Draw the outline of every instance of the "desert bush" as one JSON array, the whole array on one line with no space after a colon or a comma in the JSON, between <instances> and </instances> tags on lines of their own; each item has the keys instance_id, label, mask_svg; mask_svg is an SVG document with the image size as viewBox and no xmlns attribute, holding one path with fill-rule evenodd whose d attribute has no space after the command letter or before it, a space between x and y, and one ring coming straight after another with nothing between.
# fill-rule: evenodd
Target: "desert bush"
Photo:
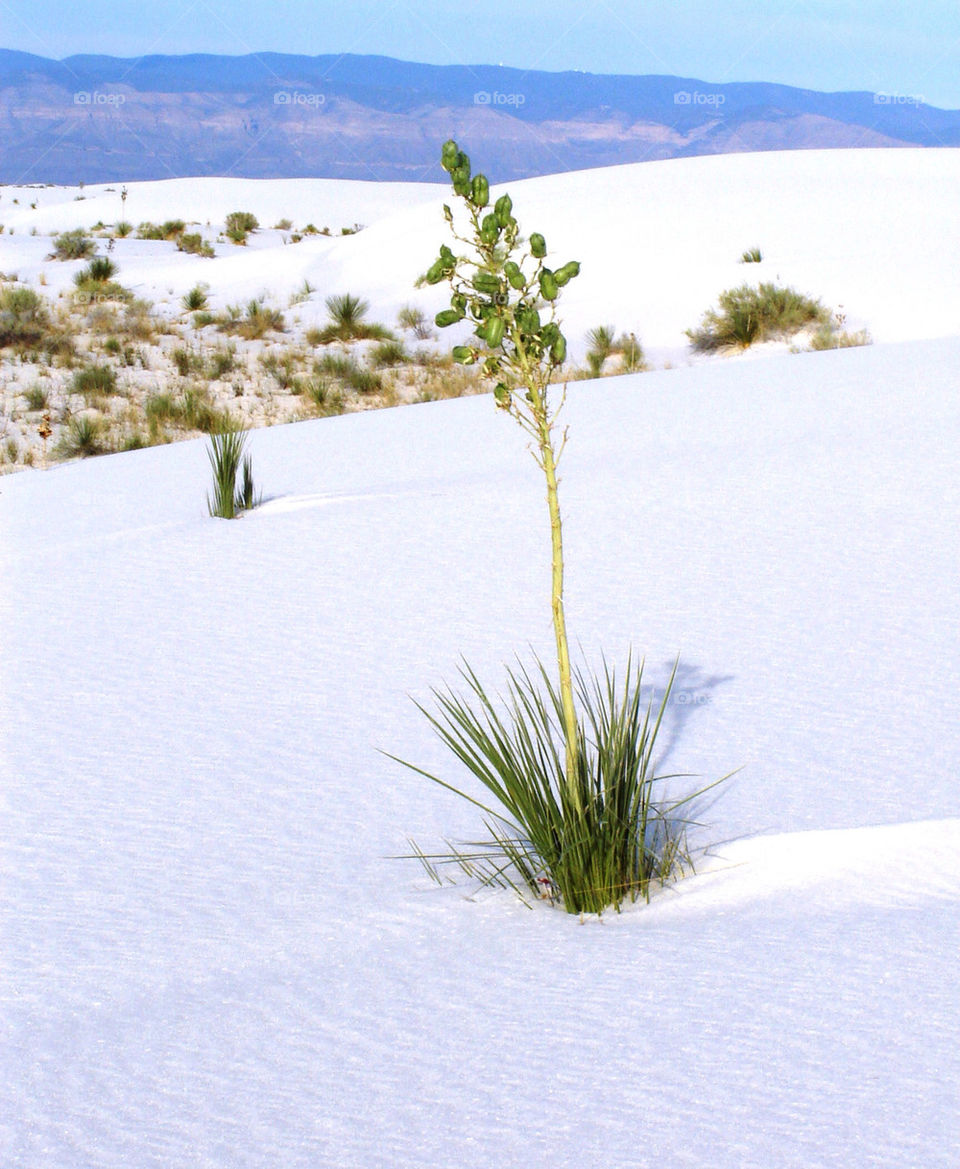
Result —
<instances>
[{"instance_id":1,"label":"desert bush","mask_svg":"<svg viewBox=\"0 0 960 1169\"><path fill-rule=\"evenodd\" d=\"M740 258L740 263L757 263L762 262L763 258L762 253L760 248L754 247L743 252Z\"/></svg>"},{"instance_id":2,"label":"desert bush","mask_svg":"<svg viewBox=\"0 0 960 1169\"><path fill-rule=\"evenodd\" d=\"M417 306L407 305L399 310L397 320L401 329L412 332L416 339L422 341L430 339L435 336L425 312Z\"/></svg>"},{"instance_id":3,"label":"desert bush","mask_svg":"<svg viewBox=\"0 0 960 1169\"><path fill-rule=\"evenodd\" d=\"M111 366L92 364L75 371L71 384L71 392L88 396L110 395L117 392L117 384L116 373Z\"/></svg>"},{"instance_id":4,"label":"desert bush","mask_svg":"<svg viewBox=\"0 0 960 1169\"><path fill-rule=\"evenodd\" d=\"M222 379L227 374L233 371L236 365L236 349L232 346L224 346L214 350L209 354L207 366L207 376L213 381Z\"/></svg>"},{"instance_id":5,"label":"desert bush","mask_svg":"<svg viewBox=\"0 0 960 1169\"><path fill-rule=\"evenodd\" d=\"M212 245L203 239L201 233L183 233L177 237L177 247L180 252L197 255L207 258L215 258L215 251Z\"/></svg>"},{"instance_id":6,"label":"desert bush","mask_svg":"<svg viewBox=\"0 0 960 1169\"><path fill-rule=\"evenodd\" d=\"M116 300L122 301L132 299L132 294L112 278L118 271L116 264L107 256L97 256L92 259L89 264L74 275L74 283L77 290L74 297L82 303L87 303L91 301Z\"/></svg>"},{"instance_id":7,"label":"desert bush","mask_svg":"<svg viewBox=\"0 0 960 1169\"><path fill-rule=\"evenodd\" d=\"M282 389L290 389L295 379L296 372L300 364L297 354L289 350L280 353L270 352L260 353L259 361L264 370L274 378Z\"/></svg>"},{"instance_id":8,"label":"desert bush","mask_svg":"<svg viewBox=\"0 0 960 1169\"><path fill-rule=\"evenodd\" d=\"M53 242L54 250L51 257L63 261L85 259L94 254L96 245L93 240L80 228L54 235Z\"/></svg>"},{"instance_id":9,"label":"desert bush","mask_svg":"<svg viewBox=\"0 0 960 1169\"><path fill-rule=\"evenodd\" d=\"M292 307L306 302L316 289L310 284L308 279L305 278L300 288L290 296L288 304Z\"/></svg>"},{"instance_id":10,"label":"desert bush","mask_svg":"<svg viewBox=\"0 0 960 1169\"><path fill-rule=\"evenodd\" d=\"M208 455L213 473L213 495L208 497L208 511L211 516L230 519L238 517L243 511L256 507L260 500L256 495L253 477L251 456L244 453L248 435L246 431L235 427L228 427L211 434Z\"/></svg>"},{"instance_id":11,"label":"desert bush","mask_svg":"<svg viewBox=\"0 0 960 1169\"><path fill-rule=\"evenodd\" d=\"M293 224L289 218L281 218L275 225L275 230L288 231L292 228Z\"/></svg>"},{"instance_id":12,"label":"desert bush","mask_svg":"<svg viewBox=\"0 0 960 1169\"><path fill-rule=\"evenodd\" d=\"M746 348L753 343L790 336L806 326L828 320L829 314L819 300L813 300L793 290L770 283L761 283L757 288L746 284L720 294L719 309L706 311L699 327L686 331L695 351L706 352L735 347Z\"/></svg>"},{"instance_id":13,"label":"desert bush","mask_svg":"<svg viewBox=\"0 0 960 1169\"><path fill-rule=\"evenodd\" d=\"M217 318L213 313L206 311L195 313L192 319L193 327L198 330L216 322Z\"/></svg>"},{"instance_id":14,"label":"desert bush","mask_svg":"<svg viewBox=\"0 0 960 1169\"><path fill-rule=\"evenodd\" d=\"M24 394L29 411L40 411L46 409L49 404L50 395L48 389L44 386L35 384L25 389Z\"/></svg>"},{"instance_id":15,"label":"desert bush","mask_svg":"<svg viewBox=\"0 0 960 1169\"><path fill-rule=\"evenodd\" d=\"M243 211L236 211L228 214L225 220L225 225L227 229L236 228L248 233L258 229L259 223L255 215L249 212Z\"/></svg>"},{"instance_id":16,"label":"desert bush","mask_svg":"<svg viewBox=\"0 0 960 1169\"><path fill-rule=\"evenodd\" d=\"M200 371L203 367L203 360L202 355L195 351L179 345L170 351L170 357L179 375L184 378L192 371Z\"/></svg>"},{"instance_id":17,"label":"desert bush","mask_svg":"<svg viewBox=\"0 0 960 1169\"><path fill-rule=\"evenodd\" d=\"M607 358L614 352L615 338L615 328L610 325L599 325L589 330L587 334L588 349L586 354L586 358L591 375L596 378L600 377Z\"/></svg>"},{"instance_id":18,"label":"desert bush","mask_svg":"<svg viewBox=\"0 0 960 1169\"><path fill-rule=\"evenodd\" d=\"M873 344L869 332L865 329L852 333L844 329L845 316L831 315L829 319L820 327L810 340L810 349L815 351L862 346Z\"/></svg>"},{"instance_id":19,"label":"desert bush","mask_svg":"<svg viewBox=\"0 0 960 1169\"><path fill-rule=\"evenodd\" d=\"M336 341L350 341L366 339L393 339L393 333L381 324L367 322L366 316L369 311L369 302L350 293L328 296L325 302L330 322L318 330L310 330L308 336L316 339L310 343L317 344L326 344Z\"/></svg>"},{"instance_id":20,"label":"desert bush","mask_svg":"<svg viewBox=\"0 0 960 1169\"><path fill-rule=\"evenodd\" d=\"M121 238L126 238L133 230L133 225L123 219L116 224L114 230L116 235Z\"/></svg>"},{"instance_id":21,"label":"desert bush","mask_svg":"<svg viewBox=\"0 0 960 1169\"><path fill-rule=\"evenodd\" d=\"M597 912L650 893L651 884L680 876L688 856L681 802L655 799L654 750L671 685L657 710L641 700L642 669L629 660L622 684L608 667L597 677L571 668L563 594L564 564L557 467L567 437L556 438L557 417L564 401L551 396L551 380L564 362L567 346L554 312L561 288L580 273L577 261L549 268L544 236L532 232L524 249L509 195L502 195L489 211L489 184L484 175L472 175L469 159L452 140L443 146L442 162L462 203L460 225L448 206L443 211L459 245L470 249L457 255L446 244L426 274L426 282L451 284L451 305L435 317L437 327L470 326L472 337L452 350L456 362L479 365L484 376L494 383L494 400L533 440L533 454L546 479L552 558L551 606L556 647L557 681L538 660L534 670L509 671L506 702L491 696L466 664L461 672L471 695L434 691L438 714L419 707L446 746L492 797L492 807L445 780L413 766L415 771L468 800L484 813L489 840L450 846L443 854L428 856L414 844L414 853L436 878L440 867L455 865L487 885L503 885L558 902L570 913Z\"/></svg>"},{"instance_id":22,"label":"desert bush","mask_svg":"<svg viewBox=\"0 0 960 1169\"><path fill-rule=\"evenodd\" d=\"M625 373L643 372L648 369L643 348L635 334L621 334L616 343L615 349L621 358L621 367L620 372Z\"/></svg>"},{"instance_id":23,"label":"desert bush","mask_svg":"<svg viewBox=\"0 0 960 1169\"><path fill-rule=\"evenodd\" d=\"M0 288L0 348L15 347L26 349L38 347L46 335L50 324L47 307L42 297L32 289L18 286Z\"/></svg>"}]
</instances>

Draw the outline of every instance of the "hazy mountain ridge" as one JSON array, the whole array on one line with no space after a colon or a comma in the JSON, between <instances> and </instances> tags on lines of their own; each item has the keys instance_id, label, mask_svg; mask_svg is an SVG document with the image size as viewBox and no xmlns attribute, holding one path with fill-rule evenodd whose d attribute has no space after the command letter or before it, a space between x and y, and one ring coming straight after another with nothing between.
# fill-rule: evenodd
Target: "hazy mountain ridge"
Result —
<instances>
[{"instance_id":1,"label":"hazy mountain ridge","mask_svg":"<svg viewBox=\"0 0 960 1169\"><path fill-rule=\"evenodd\" d=\"M739 151L864 146L960 146L960 113L923 105L920 95L820 92L767 83L715 84L692 78L551 73L492 66L432 66L358 55L302 56L268 53L237 57L196 55L131 59L84 55L56 61L0 49L0 182L95 182L212 174L254 177L303 176L389 180L440 180L436 143L452 133L468 143L487 169L501 180L650 159Z\"/></svg>"}]
</instances>

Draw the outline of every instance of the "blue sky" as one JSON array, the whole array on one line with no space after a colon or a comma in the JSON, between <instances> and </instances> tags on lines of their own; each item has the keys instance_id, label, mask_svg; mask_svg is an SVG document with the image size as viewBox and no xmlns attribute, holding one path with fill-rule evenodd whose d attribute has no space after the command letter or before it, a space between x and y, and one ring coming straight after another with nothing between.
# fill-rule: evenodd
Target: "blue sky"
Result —
<instances>
[{"instance_id":1,"label":"blue sky","mask_svg":"<svg viewBox=\"0 0 960 1169\"><path fill-rule=\"evenodd\" d=\"M262 50L316 54L344 52L375 53L431 63L496 63L555 71L573 69L605 73L668 73L716 82L765 80L824 90L854 89L916 95L935 105L960 108L960 4L955 0L797 0L552 0L456 0L446 3L435 0L342 0L336 4L309 0L157 0L134 4L115 0L0 0L0 46L57 58L85 51L132 57L152 53L210 52L237 55Z\"/></svg>"}]
</instances>

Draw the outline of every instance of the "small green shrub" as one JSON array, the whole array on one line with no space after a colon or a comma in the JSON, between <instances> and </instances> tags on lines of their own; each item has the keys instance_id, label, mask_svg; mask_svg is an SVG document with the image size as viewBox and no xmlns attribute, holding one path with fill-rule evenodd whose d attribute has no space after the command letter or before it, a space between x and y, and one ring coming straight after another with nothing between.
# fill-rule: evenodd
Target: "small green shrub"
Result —
<instances>
[{"instance_id":1,"label":"small green shrub","mask_svg":"<svg viewBox=\"0 0 960 1169\"><path fill-rule=\"evenodd\" d=\"M122 220L116 224L114 230L116 235L121 238L126 238L133 230L133 226L131 223Z\"/></svg>"},{"instance_id":2,"label":"small green shrub","mask_svg":"<svg viewBox=\"0 0 960 1169\"><path fill-rule=\"evenodd\" d=\"M282 332L286 329L283 315L279 310L268 307L260 300L250 300L247 306L245 318L239 325L238 330L241 336L247 339L257 339L271 331Z\"/></svg>"},{"instance_id":3,"label":"small green shrub","mask_svg":"<svg viewBox=\"0 0 960 1169\"><path fill-rule=\"evenodd\" d=\"M209 325L214 323L217 319L213 313L206 311L194 313L192 320L194 328L199 330Z\"/></svg>"},{"instance_id":4,"label":"small green shrub","mask_svg":"<svg viewBox=\"0 0 960 1169\"><path fill-rule=\"evenodd\" d=\"M382 380L379 374L374 371L361 366L351 357L327 353L316 363L315 368L318 373L332 376L359 393L370 393L379 392L382 388Z\"/></svg>"},{"instance_id":5,"label":"small green shrub","mask_svg":"<svg viewBox=\"0 0 960 1169\"><path fill-rule=\"evenodd\" d=\"M181 304L186 311L197 311L206 309L208 302L208 286L204 284L197 284L181 297Z\"/></svg>"},{"instance_id":6,"label":"small green shrub","mask_svg":"<svg viewBox=\"0 0 960 1169\"><path fill-rule=\"evenodd\" d=\"M293 227L292 221L288 218L281 218L275 225L275 230L288 231Z\"/></svg>"},{"instance_id":7,"label":"small green shrub","mask_svg":"<svg viewBox=\"0 0 960 1169\"><path fill-rule=\"evenodd\" d=\"M252 232L258 229L259 223L255 215L249 212L241 211L228 213L225 220L225 225L228 232L232 229L236 229L246 233Z\"/></svg>"},{"instance_id":8,"label":"small green shrub","mask_svg":"<svg viewBox=\"0 0 960 1169\"><path fill-rule=\"evenodd\" d=\"M218 347L210 353L207 366L207 375L211 381L220 380L227 374L233 371L236 365L236 349L232 346Z\"/></svg>"},{"instance_id":9,"label":"small green shrub","mask_svg":"<svg viewBox=\"0 0 960 1169\"><path fill-rule=\"evenodd\" d=\"M384 340L374 346L369 355L370 362L376 368L395 366L410 362L410 357L402 340Z\"/></svg>"},{"instance_id":10,"label":"small green shrub","mask_svg":"<svg viewBox=\"0 0 960 1169\"><path fill-rule=\"evenodd\" d=\"M89 258L95 251L95 242L81 229L74 230L61 233L53 238L54 251L51 258L64 261Z\"/></svg>"},{"instance_id":11,"label":"small green shrub","mask_svg":"<svg viewBox=\"0 0 960 1169\"><path fill-rule=\"evenodd\" d=\"M91 457L105 452L107 448L103 440L103 424L101 419L94 415L83 414L71 418L61 432L56 448L56 453L65 458L82 457Z\"/></svg>"},{"instance_id":12,"label":"small green shrub","mask_svg":"<svg viewBox=\"0 0 960 1169\"><path fill-rule=\"evenodd\" d=\"M29 411L40 411L46 409L49 404L49 391L46 387L36 384L27 388L24 394L28 407Z\"/></svg>"},{"instance_id":13,"label":"small green shrub","mask_svg":"<svg viewBox=\"0 0 960 1169\"><path fill-rule=\"evenodd\" d=\"M724 292L719 296L719 309L707 310L698 328L686 331L695 351L708 352L732 347L747 348L753 343L790 336L806 326L828 320L830 314L819 301L810 299L791 288L784 288L771 283L761 283L757 288L746 284Z\"/></svg>"},{"instance_id":14,"label":"small green shrub","mask_svg":"<svg viewBox=\"0 0 960 1169\"><path fill-rule=\"evenodd\" d=\"M744 251L740 258L740 263L757 263L762 262L763 258L761 249L756 247Z\"/></svg>"},{"instance_id":15,"label":"small green shrub","mask_svg":"<svg viewBox=\"0 0 960 1169\"><path fill-rule=\"evenodd\" d=\"M207 258L215 258L215 251L211 244L204 240L200 233L184 233L177 238L177 247L180 252L197 255Z\"/></svg>"},{"instance_id":16,"label":"small green shrub","mask_svg":"<svg viewBox=\"0 0 960 1169\"><path fill-rule=\"evenodd\" d=\"M161 226L146 220L138 226L138 238L145 240L176 240L184 232L186 225L183 220L178 219L165 221Z\"/></svg>"}]
</instances>

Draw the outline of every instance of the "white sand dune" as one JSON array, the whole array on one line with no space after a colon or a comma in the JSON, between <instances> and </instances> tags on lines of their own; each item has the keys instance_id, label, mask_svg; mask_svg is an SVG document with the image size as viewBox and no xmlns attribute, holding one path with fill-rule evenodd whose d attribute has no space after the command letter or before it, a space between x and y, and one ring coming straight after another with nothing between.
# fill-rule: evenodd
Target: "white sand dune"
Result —
<instances>
[{"instance_id":1,"label":"white sand dune","mask_svg":"<svg viewBox=\"0 0 960 1169\"><path fill-rule=\"evenodd\" d=\"M0 787L2 791L0 1164L11 1169L429 1167L674 1165L688 1169L954 1169L960 1162L960 602L956 556L960 359L960 150L728 155L582 172L509 185L522 223L584 269L563 297L564 326L575 345L598 322L636 330L654 358L687 361L683 333L724 287L771 278L822 298L878 341L868 349L735 360L569 386L563 480L570 627L590 661L644 653L650 682L662 684L678 652L682 663L665 727L663 767L708 779L742 768L703 809L698 874L620 914L581 922L545 905L531 912L510 895L433 888L399 852L477 833L472 808L383 757L382 749L462 782L410 700L455 677L461 653L493 685L514 653L550 652L548 540L542 486L521 434L485 397L275 427L250 437L263 506L231 524L206 516L209 469L202 441L7 476L0 483ZM122 280L173 313L184 290L204 279L218 305L265 293L281 305L307 278L317 291L296 310L303 324L322 319L329 292L362 293L385 321L405 302L440 307L442 292L411 288L444 237L438 188L322 181L179 180L128 186L127 219L222 221L228 210L252 210L265 226L244 250L220 245L215 261L180 255L169 242L116 241ZM119 218L119 189L3 189L0 269L59 292L79 265L46 262L50 231ZM364 232L289 244L270 225L283 218ZM762 247L762 265L736 263L749 246Z\"/></svg>"},{"instance_id":2,"label":"white sand dune","mask_svg":"<svg viewBox=\"0 0 960 1169\"><path fill-rule=\"evenodd\" d=\"M203 442L190 442L7 477L0 485L0 714L3 794L0 1161L13 1169L417 1167L674 1165L694 1169L954 1169L960 1161L960 740L960 633L956 554L959 338L725 363L570 386L570 442L563 465L571 630L591 659L642 651L657 682L680 652L682 671L666 729L666 766L708 778L743 767L704 815L701 843L717 842L699 874L622 914L581 922L545 905L530 912L511 895L435 889L396 853L477 832L471 808L379 755L378 747L460 780L411 702L454 673L461 652L492 683L516 650L549 653L548 542L541 483L519 432L482 397L259 430L250 439L266 505L232 524L205 516L209 472ZM879 237L870 256L858 251L846 277L893 312L905 294L896 261L873 289L857 265L886 255ZM341 244L357 289L376 227ZM559 241L574 211L538 180ZM769 233L732 233L726 251L779 238ZM794 239L794 279L817 235ZM638 186L685 163L633 169ZM652 303L651 284L640 275L637 304Z\"/></svg>"},{"instance_id":3,"label":"white sand dune","mask_svg":"<svg viewBox=\"0 0 960 1169\"><path fill-rule=\"evenodd\" d=\"M955 222L960 193L960 149L806 151L697 157L570 173L508 184L524 229L543 231L558 263L577 257L583 272L565 291L563 313L572 353L582 357L585 331L603 322L636 333L656 364L689 360L686 333L724 289L758 279L791 285L846 315L848 329L867 328L877 342L954 336L960 326L960 241ZM368 229L349 238L307 238L297 245L283 245L284 233L267 230L252 237L246 250L223 243L215 261L177 254L172 243L119 240L114 252L124 282L171 312L180 311L179 297L197 281L207 282L216 307L264 294L280 305L307 280L318 291L296 311L305 326L325 319L324 297L347 290L370 298L376 315L391 324L403 304L418 303L434 312L445 304L443 290L413 288L446 238L441 206L448 189L436 185L294 180L193 179L130 184L125 216L132 222L179 217L210 225L212 238L229 210L251 210L266 230L281 219L338 230L359 221ZM17 234L0 238L1 265L32 281L45 269L51 291L69 287L76 264L44 264L50 239L27 235L33 225L43 233L120 218L119 185L84 189L85 200L75 203L76 189L5 190L1 217ZM739 257L751 246L762 249L763 263L743 266Z\"/></svg>"}]
</instances>

